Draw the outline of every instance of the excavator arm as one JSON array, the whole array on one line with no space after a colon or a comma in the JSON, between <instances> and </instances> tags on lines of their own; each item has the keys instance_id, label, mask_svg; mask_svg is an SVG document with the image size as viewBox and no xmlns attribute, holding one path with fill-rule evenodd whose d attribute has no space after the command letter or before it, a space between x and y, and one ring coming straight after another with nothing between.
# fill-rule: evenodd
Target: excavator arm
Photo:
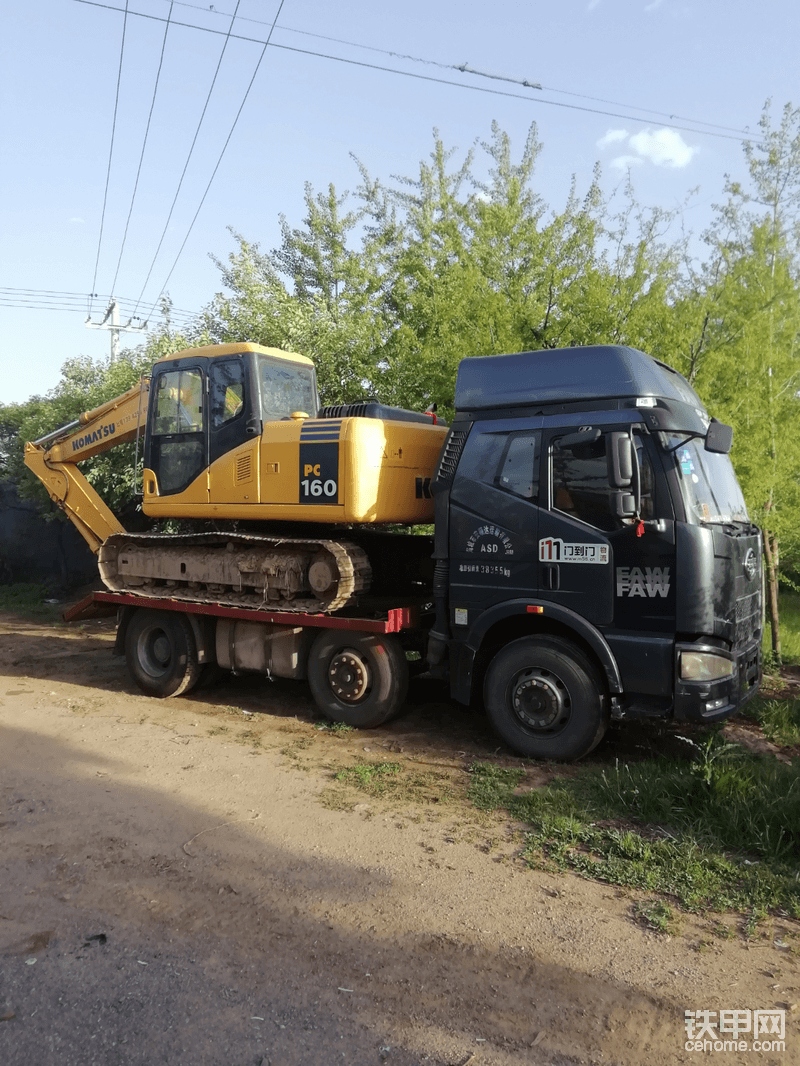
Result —
<instances>
[{"instance_id":1,"label":"excavator arm","mask_svg":"<svg viewBox=\"0 0 800 1066\"><path fill-rule=\"evenodd\" d=\"M24 461L45 486L52 500L65 512L95 553L111 534L127 532L77 467L79 463L121 444L134 440L140 432L146 413L149 380L143 379L124 394L80 415L78 419L25 446Z\"/></svg>"}]
</instances>

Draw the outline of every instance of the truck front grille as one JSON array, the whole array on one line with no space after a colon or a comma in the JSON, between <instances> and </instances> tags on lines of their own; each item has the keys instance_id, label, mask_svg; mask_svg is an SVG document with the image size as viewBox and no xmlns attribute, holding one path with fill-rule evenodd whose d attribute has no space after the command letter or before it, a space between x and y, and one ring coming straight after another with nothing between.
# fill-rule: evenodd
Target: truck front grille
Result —
<instances>
[{"instance_id":1,"label":"truck front grille","mask_svg":"<svg viewBox=\"0 0 800 1066\"><path fill-rule=\"evenodd\" d=\"M735 619L734 642L737 649L744 647L760 635L762 623L761 592L757 591L749 595L742 597L737 601L735 609Z\"/></svg>"}]
</instances>

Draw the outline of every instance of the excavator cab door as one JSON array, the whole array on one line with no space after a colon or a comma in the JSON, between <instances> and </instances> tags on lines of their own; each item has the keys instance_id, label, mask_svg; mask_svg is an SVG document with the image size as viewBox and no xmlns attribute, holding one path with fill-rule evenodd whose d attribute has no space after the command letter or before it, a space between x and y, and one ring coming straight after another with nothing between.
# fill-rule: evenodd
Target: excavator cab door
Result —
<instances>
[{"instance_id":1,"label":"excavator cab door","mask_svg":"<svg viewBox=\"0 0 800 1066\"><path fill-rule=\"evenodd\" d=\"M199 366L164 369L155 375L151 392L150 421L145 465L157 475L159 495L172 495L183 491L208 467L208 444L204 376Z\"/></svg>"}]
</instances>

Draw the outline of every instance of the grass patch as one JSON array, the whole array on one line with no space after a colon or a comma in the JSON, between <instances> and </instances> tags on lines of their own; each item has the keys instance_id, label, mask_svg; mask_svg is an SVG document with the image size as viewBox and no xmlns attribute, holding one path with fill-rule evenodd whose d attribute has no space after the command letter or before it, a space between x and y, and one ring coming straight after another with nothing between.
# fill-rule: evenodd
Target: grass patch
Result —
<instances>
[{"instance_id":1,"label":"grass patch","mask_svg":"<svg viewBox=\"0 0 800 1066\"><path fill-rule=\"evenodd\" d=\"M766 738L775 743L785 745L793 745L800 742L800 699L764 699L756 696L744 708L745 716L758 724Z\"/></svg>"},{"instance_id":2,"label":"grass patch","mask_svg":"<svg viewBox=\"0 0 800 1066\"><path fill-rule=\"evenodd\" d=\"M800 918L800 781L797 770L773 759L754 756L712 734L696 750L693 762L662 759L608 769L585 767L574 777L522 795L516 791L525 774L479 763L471 769L470 799L482 809L502 808L528 826L522 856L529 865L540 868L573 871L590 878L672 897L686 910L732 911L760 915L777 910Z\"/></svg>"},{"instance_id":3,"label":"grass patch","mask_svg":"<svg viewBox=\"0 0 800 1066\"><path fill-rule=\"evenodd\" d=\"M336 773L335 779L353 784L370 795L382 795L386 790L386 779L391 775L398 775L401 770L400 764L391 762L382 762L378 763L360 763Z\"/></svg>"},{"instance_id":4,"label":"grass patch","mask_svg":"<svg viewBox=\"0 0 800 1066\"><path fill-rule=\"evenodd\" d=\"M317 731L330 733L336 736L342 736L355 731L354 727L342 722L319 722L314 726Z\"/></svg>"},{"instance_id":5,"label":"grass patch","mask_svg":"<svg viewBox=\"0 0 800 1066\"><path fill-rule=\"evenodd\" d=\"M663 900L657 899L650 899L634 903L634 916L639 923L654 931L666 934L674 933L674 914L669 904Z\"/></svg>"},{"instance_id":6,"label":"grass patch","mask_svg":"<svg viewBox=\"0 0 800 1066\"><path fill-rule=\"evenodd\" d=\"M786 663L800 663L800 595L782 590L779 597L779 609L781 648L782 659ZM763 644L764 663L769 663L772 658L772 649L771 628L767 612Z\"/></svg>"},{"instance_id":7,"label":"grass patch","mask_svg":"<svg viewBox=\"0 0 800 1066\"><path fill-rule=\"evenodd\" d=\"M335 781L347 784L372 797L381 797L392 801L393 805L404 805L431 810L437 805L452 802L458 797L463 800L465 790L455 782L453 775L441 770L418 770L393 762L359 763L339 771L334 776Z\"/></svg>"},{"instance_id":8,"label":"grass patch","mask_svg":"<svg viewBox=\"0 0 800 1066\"><path fill-rule=\"evenodd\" d=\"M53 620L62 618L63 605L59 603L47 603L47 599L54 599L52 588L46 584L26 583L19 583L0 586L0 610L7 611L41 619Z\"/></svg>"}]
</instances>

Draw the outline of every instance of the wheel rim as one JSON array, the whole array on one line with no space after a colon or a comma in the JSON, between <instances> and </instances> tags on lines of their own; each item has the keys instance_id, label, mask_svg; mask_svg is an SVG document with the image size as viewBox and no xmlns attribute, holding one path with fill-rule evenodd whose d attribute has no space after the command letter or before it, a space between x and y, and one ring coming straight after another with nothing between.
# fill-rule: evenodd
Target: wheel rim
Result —
<instances>
[{"instance_id":1,"label":"wheel rim","mask_svg":"<svg viewBox=\"0 0 800 1066\"><path fill-rule=\"evenodd\" d=\"M142 668L150 677L157 678L163 676L168 670L172 661L172 644L164 630L160 628L154 627L143 632L139 638L137 647L138 659Z\"/></svg>"},{"instance_id":2,"label":"wheel rim","mask_svg":"<svg viewBox=\"0 0 800 1066\"><path fill-rule=\"evenodd\" d=\"M354 649L345 649L335 655L331 660L328 670L328 677L331 690L339 700L345 703L356 703L362 700L368 693L371 679L368 663Z\"/></svg>"},{"instance_id":3,"label":"wheel rim","mask_svg":"<svg viewBox=\"0 0 800 1066\"><path fill-rule=\"evenodd\" d=\"M517 673L512 680L510 688L511 706L520 725L530 734L551 736L562 731L570 720L572 704L568 688L558 676L549 671L539 668L530 668Z\"/></svg>"}]
</instances>

